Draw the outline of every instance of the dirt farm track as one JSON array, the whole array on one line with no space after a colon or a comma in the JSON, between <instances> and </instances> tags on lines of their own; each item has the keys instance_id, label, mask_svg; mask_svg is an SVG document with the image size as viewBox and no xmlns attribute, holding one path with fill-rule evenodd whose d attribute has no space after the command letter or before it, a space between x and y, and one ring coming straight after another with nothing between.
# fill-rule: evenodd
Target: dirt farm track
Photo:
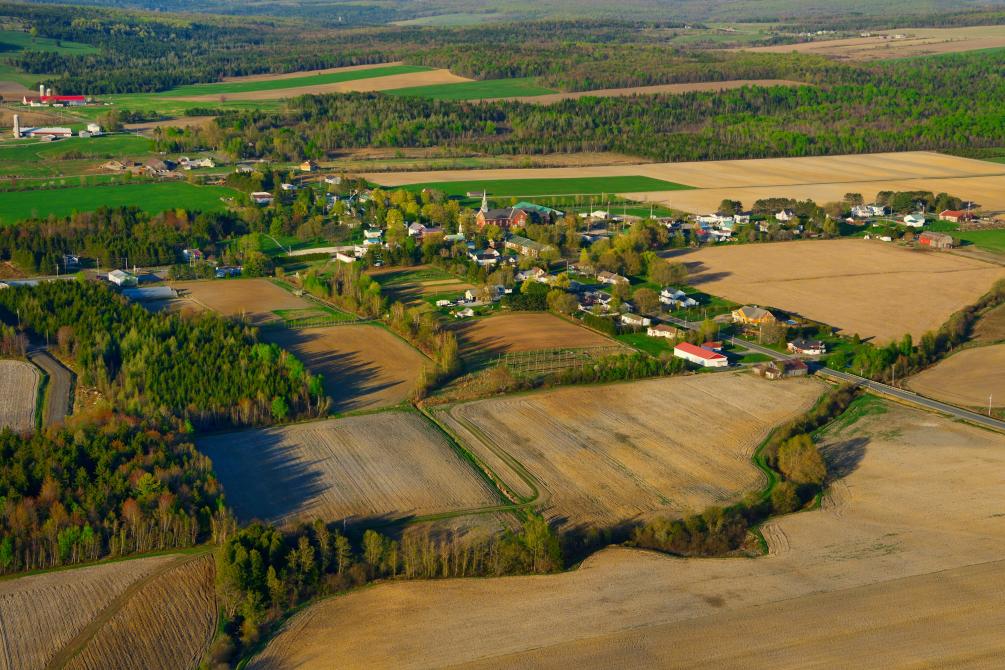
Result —
<instances>
[{"instance_id":1,"label":"dirt farm track","mask_svg":"<svg viewBox=\"0 0 1005 670\"><path fill-rule=\"evenodd\" d=\"M457 170L393 173L370 173L361 175L375 183L392 187L416 183L485 180L622 176L644 176L692 186L693 190L621 194L642 201L653 201L687 211L702 213L714 211L724 198L739 200L748 207L758 198L787 197L801 200L812 199L820 204L841 199L846 192L858 192L870 201L881 190L926 190L949 193L975 201L988 210L1005 210L1005 165L929 152L888 153L813 157L600 166L569 168L515 168L480 170Z\"/></svg>"},{"instance_id":2,"label":"dirt farm track","mask_svg":"<svg viewBox=\"0 0 1005 670\"><path fill-rule=\"evenodd\" d=\"M298 668L581 668L595 667L696 668L995 667L1005 655L1005 610L1000 604L1005 586L1005 502L1005 436L890 404L882 404L883 414L871 414L826 433L822 444L837 476L819 509L775 519L764 530L770 554L761 558L684 559L624 548L603 550L572 572L548 576L390 583L322 601L298 614L248 667L258 670ZM959 481L967 481L967 491L961 495Z\"/></svg>"}]
</instances>

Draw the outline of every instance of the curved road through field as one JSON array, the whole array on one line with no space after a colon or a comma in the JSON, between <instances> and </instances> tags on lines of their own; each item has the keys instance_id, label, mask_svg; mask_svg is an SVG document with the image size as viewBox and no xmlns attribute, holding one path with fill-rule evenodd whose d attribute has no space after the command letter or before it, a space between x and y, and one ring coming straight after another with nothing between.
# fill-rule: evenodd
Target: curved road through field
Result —
<instances>
[{"instance_id":1,"label":"curved road through field","mask_svg":"<svg viewBox=\"0 0 1005 670\"><path fill-rule=\"evenodd\" d=\"M43 421L43 425L47 427L61 422L71 413L72 403L73 373L64 366L50 354L44 346L31 348L27 355L29 360L44 371L48 376Z\"/></svg>"}]
</instances>

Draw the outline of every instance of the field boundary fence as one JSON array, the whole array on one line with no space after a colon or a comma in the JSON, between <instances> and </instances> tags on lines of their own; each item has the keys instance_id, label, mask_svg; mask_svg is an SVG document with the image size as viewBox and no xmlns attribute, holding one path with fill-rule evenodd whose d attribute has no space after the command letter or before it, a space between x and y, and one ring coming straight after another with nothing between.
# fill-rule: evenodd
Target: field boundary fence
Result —
<instances>
[{"instance_id":1,"label":"field boundary fence","mask_svg":"<svg viewBox=\"0 0 1005 670\"><path fill-rule=\"evenodd\" d=\"M497 364L506 366L515 377L534 378L572 368L578 368L587 365L600 358L624 353L628 350L623 345L595 345L597 346L556 348L519 352L507 352L498 356L496 360Z\"/></svg>"}]
</instances>

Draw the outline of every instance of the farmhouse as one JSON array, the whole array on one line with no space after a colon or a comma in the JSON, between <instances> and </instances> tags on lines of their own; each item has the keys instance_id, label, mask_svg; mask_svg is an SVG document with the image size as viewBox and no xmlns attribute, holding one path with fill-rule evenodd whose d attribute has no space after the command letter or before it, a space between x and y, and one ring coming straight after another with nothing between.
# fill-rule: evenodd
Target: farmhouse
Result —
<instances>
[{"instance_id":1,"label":"farmhouse","mask_svg":"<svg viewBox=\"0 0 1005 670\"><path fill-rule=\"evenodd\" d=\"M300 171L310 173L315 172L318 168L318 164L314 161L309 159L302 162L299 167Z\"/></svg>"},{"instance_id":2,"label":"farmhouse","mask_svg":"<svg viewBox=\"0 0 1005 670\"><path fill-rule=\"evenodd\" d=\"M552 247L537 242L521 236L516 235L512 235L504 242L504 247L515 251L519 254L535 258L539 257L543 251Z\"/></svg>"},{"instance_id":3,"label":"farmhouse","mask_svg":"<svg viewBox=\"0 0 1005 670\"><path fill-rule=\"evenodd\" d=\"M533 268L518 271L515 275L515 280L519 282L528 281L541 281L548 275L544 270L538 267L533 267Z\"/></svg>"},{"instance_id":4,"label":"farmhouse","mask_svg":"<svg viewBox=\"0 0 1005 670\"><path fill-rule=\"evenodd\" d=\"M676 339L681 335L681 331L675 327L663 324L661 324L647 327L646 335L650 337L659 337L669 339Z\"/></svg>"},{"instance_id":5,"label":"farmhouse","mask_svg":"<svg viewBox=\"0 0 1005 670\"><path fill-rule=\"evenodd\" d=\"M799 338L788 343L787 348L789 352L798 354L809 355L821 355L827 352L825 343L819 340L814 340L803 338Z\"/></svg>"},{"instance_id":6,"label":"farmhouse","mask_svg":"<svg viewBox=\"0 0 1005 670\"><path fill-rule=\"evenodd\" d=\"M116 269L109 272L107 276L109 281L114 284L121 287L134 287L138 284L138 280L136 276L126 271Z\"/></svg>"},{"instance_id":7,"label":"farmhouse","mask_svg":"<svg viewBox=\"0 0 1005 670\"><path fill-rule=\"evenodd\" d=\"M754 370L757 374L768 379L774 380L789 377L793 377L804 376L808 374L809 369L806 363L797 359L790 359L781 361L772 361L755 365Z\"/></svg>"},{"instance_id":8,"label":"farmhouse","mask_svg":"<svg viewBox=\"0 0 1005 670\"><path fill-rule=\"evenodd\" d=\"M650 318L645 317L628 313L630 314L622 314L620 317L621 324L625 325L639 327L646 327L650 326L652 322Z\"/></svg>"},{"instance_id":9,"label":"farmhouse","mask_svg":"<svg viewBox=\"0 0 1005 670\"><path fill-rule=\"evenodd\" d=\"M364 246L379 245L382 243L382 239L383 231L379 229L366 229L364 232Z\"/></svg>"},{"instance_id":10,"label":"farmhouse","mask_svg":"<svg viewBox=\"0 0 1005 670\"><path fill-rule=\"evenodd\" d=\"M955 223L976 219L977 217L974 213L968 210L944 210L939 213L939 220Z\"/></svg>"},{"instance_id":11,"label":"farmhouse","mask_svg":"<svg viewBox=\"0 0 1005 670\"><path fill-rule=\"evenodd\" d=\"M920 245L932 248L941 249L950 249L954 247L954 241L951 235L929 231L921 233L918 239Z\"/></svg>"},{"instance_id":12,"label":"farmhouse","mask_svg":"<svg viewBox=\"0 0 1005 670\"><path fill-rule=\"evenodd\" d=\"M480 266L489 266L498 263L500 255L499 251L495 249L488 249L480 251L472 251L468 254L470 259Z\"/></svg>"},{"instance_id":13,"label":"farmhouse","mask_svg":"<svg viewBox=\"0 0 1005 670\"><path fill-rule=\"evenodd\" d=\"M681 342L674 346L674 356L688 361L704 367L728 367L728 358L724 355L687 342Z\"/></svg>"},{"instance_id":14,"label":"farmhouse","mask_svg":"<svg viewBox=\"0 0 1005 670\"><path fill-rule=\"evenodd\" d=\"M782 210L775 214L775 219L780 222L788 222L795 218L795 214L790 210Z\"/></svg>"},{"instance_id":15,"label":"farmhouse","mask_svg":"<svg viewBox=\"0 0 1005 670\"><path fill-rule=\"evenodd\" d=\"M683 290L668 288L664 288L660 294L660 303L683 308L688 308L695 307L699 304L697 300L689 296Z\"/></svg>"},{"instance_id":16,"label":"farmhouse","mask_svg":"<svg viewBox=\"0 0 1005 670\"><path fill-rule=\"evenodd\" d=\"M597 279L602 283L612 285L628 285L630 282L628 278L618 274L606 271L602 271L597 274Z\"/></svg>"},{"instance_id":17,"label":"farmhouse","mask_svg":"<svg viewBox=\"0 0 1005 670\"><path fill-rule=\"evenodd\" d=\"M768 310L755 306L742 306L731 313L733 322L748 325L758 325L772 323L777 321L776 317Z\"/></svg>"}]
</instances>

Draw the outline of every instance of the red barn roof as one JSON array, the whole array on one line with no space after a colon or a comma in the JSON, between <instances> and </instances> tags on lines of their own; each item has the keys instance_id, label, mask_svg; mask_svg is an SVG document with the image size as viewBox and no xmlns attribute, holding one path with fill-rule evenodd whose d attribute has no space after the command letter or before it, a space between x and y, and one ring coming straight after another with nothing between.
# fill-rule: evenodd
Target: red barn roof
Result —
<instances>
[{"instance_id":1,"label":"red barn roof","mask_svg":"<svg viewBox=\"0 0 1005 670\"><path fill-rule=\"evenodd\" d=\"M705 360L718 360L726 358L724 355L698 346L687 342L683 342L675 345L675 350L679 349L681 352L701 358Z\"/></svg>"}]
</instances>

